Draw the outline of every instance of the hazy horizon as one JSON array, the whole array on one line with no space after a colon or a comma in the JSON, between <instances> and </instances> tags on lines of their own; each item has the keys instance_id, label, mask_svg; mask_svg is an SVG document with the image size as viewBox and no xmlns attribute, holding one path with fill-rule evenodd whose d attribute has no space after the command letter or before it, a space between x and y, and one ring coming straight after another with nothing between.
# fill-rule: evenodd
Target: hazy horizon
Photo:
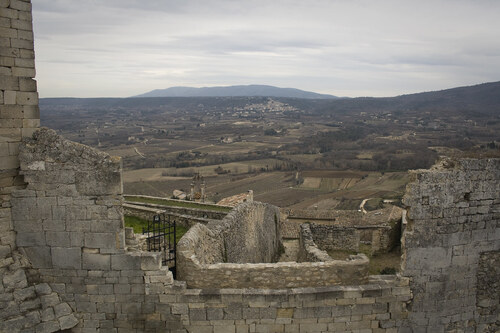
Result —
<instances>
[{"instance_id":1,"label":"hazy horizon","mask_svg":"<svg viewBox=\"0 0 500 333\"><path fill-rule=\"evenodd\" d=\"M271 2L256 0L241 2L222 0L152 1L126 0L110 0L102 3L85 0L33 0L33 9L37 78L40 97L128 97L153 90L178 86L199 87L263 84L347 97L371 96L386 97L493 82L500 80L500 22L497 18L500 2L491 0L470 1L426 0L420 2L387 0L374 2L366 0L340 1L318 0L306 3L294 0L279 0Z\"/></svg>"}]
</instances>

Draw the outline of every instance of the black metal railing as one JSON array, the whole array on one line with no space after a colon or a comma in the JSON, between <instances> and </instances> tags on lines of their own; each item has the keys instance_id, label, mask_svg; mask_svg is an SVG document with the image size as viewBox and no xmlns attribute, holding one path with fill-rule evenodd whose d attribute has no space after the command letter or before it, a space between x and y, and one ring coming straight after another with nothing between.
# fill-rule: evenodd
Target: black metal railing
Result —
<instances>
[{"instance_id":1,"label":"black metal railing","mask_svg":"<svg viewBox=\"0 0 500 333\"><path fill-rule=\"evenodd\" d=\"M146 241L147 243L147 250L151 252L162 252L162 265L169 267L173 274L174 278L176 277L176 225L175 220L171 220L170 217L164 214L160 214L154 216L152 221L148 221L147 228L143 228L143 234L147 235Z\"/></svg>"}]
</instances>

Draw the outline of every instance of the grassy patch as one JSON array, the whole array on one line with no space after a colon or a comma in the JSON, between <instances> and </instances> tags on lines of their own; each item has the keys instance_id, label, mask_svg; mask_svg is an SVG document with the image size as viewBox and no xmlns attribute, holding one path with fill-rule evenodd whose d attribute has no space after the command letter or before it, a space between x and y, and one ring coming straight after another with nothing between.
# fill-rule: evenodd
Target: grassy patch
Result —
<instances>
[{"instance_id":1,"label":"grassy patch","mask_svg":"<svg viewBox=\"0 0 500 333\"><path fill-rule=\"evenodd\" d=\"M400 250L396 248L390 252L386 253L381 253L372 257L371 252L371 245L364 244L360 244L359 251L365 254L370 259L369 268L369 274L373 275L388 274L394 274L399 271L400 265L401 255Z\"/></svg>"},{"instance_id":2,"label":"grassy patch","mask_svg":"<svg viewBox=\"0 0 500 333\"><path fill-rule=\"evenodd\" d=\"M144 219L135 216L125 215L124 218L126 227L131 227L134 229L134 233L142 234L143 230L143 228L147 228L148 221ZM188 229L182 226L176 226L176 241L178 242L183 235L188 231Z\"/></svg>"},{"instance_id":3,"label":"grassy patch","mask_svg":"<svg viewBox=\"0 0 500 333\"><path fill-rule=\"evenodd\" d=\"M360 205L362 201L361 199L351 199L341 198L340 202L339 203L335 208L335 209L340 210L358 210Z\"/></svg>"},{"instance_id":4,"label":"grassy patch","mask_svg":"<svg viewBox=\"0 0 500 333\"><path fill-rule=\"evenodd\" d=\"M125 215L124 218L126 228L127 227L131 227L134 229L134 233L142 233L142 227L146 228L147 224L148 221L145 220L141 218L134 216Z\"/></svg>"},{"instance_id":5,"label":"grassy patch","mask_svg":"<svg viewBox=\"0 0 500 333\"><path fill-rule=\"evenodd\" d=\"M369 266L369 275L394 274L398 272L399 270L401 255L399 250L394 250L388 253L384 253L373 256L371 254L371 245L364 244L360 244L359 249L359 253L363 253L370 259ZM348 259L349 255L356 254L356 252L340 250L332 250L327 252L333 259L340 260L344 260Z\"/></svg>"},{"instance_id":6,"label":"grassy patch","mask_svg":"<svg viewBox=\"0 0 500 333\"><path fill-rule=\"evenodd\" d=\"M329 250L327 252L330 257L336 260L344 260L348 259L350 255L355 255L356 253L357 252L342 250Z\"/></svg>"},{"instance_id":7,"label":"grassy patch","mask_svg":"<svg viewBox=\"0 0 500 333\"><path fill-rule=\"evenodd\" d=\"M383 208L384 207L382 198L374 198L367 201L364 206L365 210L370 211L372 211Z\"/></svg>"},{"instance_id":8,"label":"grassy patch","mask_svg":"<svg viewBox=\"0 0 500 333\"><path fill-rule=\"evenodd\" d=\"M199 209L216 211L225 212L229 212L232 208L219 206L202 205L195 202L185 201L177 201L166 199L159 199L147 198L131 196L125 196L125 201L136 202L156 204L160 205L173 207L192 208Z\"/></svg>"}]
</instances>

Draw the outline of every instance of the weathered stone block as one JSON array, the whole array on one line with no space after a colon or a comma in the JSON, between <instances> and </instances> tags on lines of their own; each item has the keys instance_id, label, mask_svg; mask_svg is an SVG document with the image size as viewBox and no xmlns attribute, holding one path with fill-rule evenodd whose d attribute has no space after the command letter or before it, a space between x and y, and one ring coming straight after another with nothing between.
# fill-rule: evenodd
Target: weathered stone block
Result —
<instances>
[{"instance_id":1,"label":"weathered stone block","mask_svg":"<svg viewBox=\"0 0 500 333\"><path fill-rule=\"evenodd\" d=\"M72 313L69 315L61 317L58 319L61 330L64 330L72 328L76 326L79 322Z\"/></svg>"},{"instance_id":2,"label":"weathered stone block","mask_svg":"<svg viewBox=\"0 0 500 333\"><path fill-rule=\"evenodd\" d=\"M40 120L38 119L23 119L22 122L22 126L25 128L38 128L40 125Z\"/></svg>"},{"instance_id":3,"label":"weathered stone block","mask_svg":"<svg viewBox=\"0 0 500 333\"><path fill-rule=\"evenodd\" d=\"M118 219L112 220L107 220L107 209L105 209L105 211L104 216L99 218L94 216L94 217L90 218L94 220L90 223L92 233L93 232L110 232L114 231L116 232L120 231L123 227L123 223L122 221Z\"/></svg>"},{"instance_id":4,"label":"weathered stone block","mask_svg":"<svg viewBox=\"0 0 500 333\"><path fill-rule=\"evenodd\" d=\"M40 114L39 107L37 106L23 106L23 118L26 119L38 119L40 118ZM23 89L29 89L28 85ZM23 80L25 78L20 78L20 80Z\"/></svg>"},{"instance_id":5,"label":"weathered stone block","mask_svg":"<svg viewBox=\"0 0 500 333\"><path fill-rule=\"evenodd\" d=\"M60 326L58 322L59 321L50 321L48 322L43 322L37 325L36 328L36 333L50 333L55 332L60 330Z\"/></svg>"},{"instance_id":6,"label":"weathered stone block","mask_svg":"<svg viewBox=\"0 0 500 333\"><path fill-rule=\"evenodd\" d=\"M34 68L35 66L34 59L26 59L16 58L15 61L15 66L17 67ZM27 40L27 38L22 38L20 37L19 41L22 42L26 43L28 45L32 44L34 42L31 40ZM23 37L26 37L25 33L24 35L23 33Z\"/></svg>"},{"instance_id":7,"label":"weathered stone block","mask_svg":"<svg viewBox=\"0 0 500 333\"><path fill-rule=\"evenodd\" d=\"M28 40L32 42L33 42L34 39L33 32L31 31L18 30L18 38L21 39ZM34 64L33 62L33 66L34 68Z\"/></svg>"},{"instance_id":8,"label":"weathered stone block","mask_svg":"<svg viewBox=\"0 0 500 333\"><path fill-rule=\"evenodd\" d=\"M52 288L46 283L35 284L35 288L37 295L48 295L52 293Z\"/></svg>"},{"instance_id":9,"label":"weathered stone block","mask_svg":"<svg viewBox=\"0 0 500 333\"><path fill-rule=\"evenodd\" d=\"M159 270L161 267L162 254L160 252L156 253L152 253L150 252L148 253L142 253L141 260L141 269L144 270Z\"/></svg>"},{"instance_id":10,"label":"weathered stone block","mask_svg":"<svg viewBox=\"0 0 500 333\"><path fill-rule=\"evenodd\" d=\"M57 294L57 293L54 292L48 295L44 295L40 297L41 303L43 308L53 307L60 303L60 300Z\"/></svg>"},{"instance_id":11,"label":"weathered stone block","mask_svg":"<svg viewBox=\"0 0 500 333\"><path fill-rule=\"evenodd\" d=\"M30 2L19 0L10 0L10 8L25 12L31 12L31 9L32 7ZM28 29L26 30L31 30L31 27Z\"/></svg>"},{"instance_id":12,"label":"weathered stone block","mask_svg":"<svg viewBox=\"0 0 500 333\"><path fill-rule=\"evenodd\" d=\"M36 268L52 268L52 260L51 254L50 247L46 246L36 246L34 247L25 247L23 248L33 267Z\"/></svg>"},{"instance_id":13,"label":"weathered stone block","mask_svg":"<svg viewBox=\"0 0 500 333\"><path fill-rule=\"evenodd\" d=\"M114 270L139 270L141 267L141 256L139 255L126 254L123 254L119 255L115 255L111 256L111 268Z\"/></svg>"},{"instance_id":14,"label":"weathered stone block","mask_svg":"<svg viewBox=\"0 0 500 333\"><path fill-rule=\"evenodd\" d=\"M70 246L73 247L80 247L84 246L84 233L78 232L70 232Z\"/></svg>"},{"instance_id":15,"label":"weathered stone block","mask_svg":"<svg viewBox=\"0 0 500 333\"><path fill-rule=\"evenodd\" d=\"M45 241L45 237L44 233L36 232L18 232L17 235L16 241L18 246L23 247L31 247L44 246L46 245Z\"/></svg>"},{"instance_id":16,"label":"weathered stone block","mask_svg":"<svg viewBox=\"0 0 500 333\"><path fill-rule=\"evenodd\" d=\"M61 232L47 231L46 233L45 231L46 238L46 242L48 246L61 247L70 247L70 233L68 232Z\"/></svg>"},{"instance_id":17,"label":"weathered stone block","mask_svg":"<svg viewBox=\"0 0 500 333\"><path fill-rule=\"evenodd\" d=\"M406 263L407 261L407 267L418 267L421 269L430 271L441 268L448 267L451 263L451 255L452 251L442 247L428 247L424 248L414 248L411 252L407 253Z\"/></svg>"},{"instance_id":18,"label":"weathered stone block","mask_svg":"<svg viewBox=\"0 0 500 333\"><path fill-rule=\"evenodd\" d=\"M90 227L91 221L83 220L73 220L66 218L66 223L65 221L66 226L66 230L72 232L79 232L83 234L84 234L84 241L86 232L90 232Z\"/></svg>"},{"instance_id":19,"label":"weathered stone block","mask_svg":"<svg viewBox=\"0 0 500 333\"><path fill-rule=\"evenodd\" d=\"M5 156L0 159L0 170L2 170L15 169L19 167L19 161L17 157L18 156Z\"/></svg>"},{"instance_id":20,"label":"weathered stone block","mask_svg":"<svg viewBox=\"0 0 500 333\"><path fill-rule=\"evenodd\" d=\"M52 247L51 251L52 257L52 263L55 268L66 268L81 269L82 261L82 257L81 248L72 248Z\"/></svg>"},{"instance_id":21,"label":"weathered stone block","mask_svg":"<svg viewBox=\"0 0 500 333\"><path fill-rule=\"evenodd\" d=\"M19 89L19 78L14 77L5 75L0 75L0 90L15 91Z\"/></svg>"},{"instance_id":22,"label":"weathered stone block","mask_svg":"<svg viewBox=\"0 0 500 333\"><path fill-rule=\"evenodd\" d=\"M26 312L32 310L39 309L41 303L39 298L35 298L35 299L25 301L20 304L19 309L21 313Z\"/></svg>"},{"instance_id":23,"label":"weathered stone block","mask_svg":"<svg viewBox=\"0 0 500 333\"><path fill-rule=\"evenodd\" d=\"M66 303L61 303L54 306L55 317L58 318L63 317L61 316L66 316L72 313L73 312L70 306Z\"/></svg>"},{"instance_id":24,"label":"weathered stone block","mask_svg":"<svg viewBox=\"0 0 500 333\"><path fill-rule=\"evenodd\" d=\"M14 67L13 66L12 71L13 76L20 77L26 77L35 78L36 73L34 68ZM18 98L18 104L23 105L38 105L38 94L34 95L24 95L22 91L18 93L22 94L19 100ZM25 49L33 49L33 43L28 41L18 39L16 43L20 45L25 47Z\"/></svg>"},{"instance_id":25,"label":"weathered stone block","mask_svg":"<svg viewBox=\"0 0 500 333\"><path fill-rule=\"evenodd\" d=\"M95 195L109 195L118 194L122 193L121 174L120 172L109 171L107 170L103 170L100 172L96 172L92 173L88 172L77 172L76 177L76 187L78 192L82 195L86 195L90 196Z\"/></svg>"},{"instance_id":26,"label":"weathered stone block","mask_svg":"<svg viewBox=\"0 0 500 333\"><path fill-rule=\"evenodd\" d=\"M85 269L108 270L111 268L111 262L110 255L98 254L87 253L83 253L82 256L82 268Z\"/></svg>"},{"instance_id":27,"label":"weathered stone block","mask_svg":"<svg viewBox=\"0 0 500 333\"><path fill-rule=\"evenodd\" d=\"M91 248L116 248L116 235L113 233L85 233L84 242L85 246Z\"/></svg>"},{"instance_id":28,"label":"weathered stone block","mask_svg":"<svg viewBox=\"0 0 500 333\"><path fill-rule=\"evenodd\" d=\"M50 321L54 319L55 319L54 310L52 307L50 307L41 311L41 316L40 314L41 320L41 321L45 322Z\"/></svg>"}]
</instances>

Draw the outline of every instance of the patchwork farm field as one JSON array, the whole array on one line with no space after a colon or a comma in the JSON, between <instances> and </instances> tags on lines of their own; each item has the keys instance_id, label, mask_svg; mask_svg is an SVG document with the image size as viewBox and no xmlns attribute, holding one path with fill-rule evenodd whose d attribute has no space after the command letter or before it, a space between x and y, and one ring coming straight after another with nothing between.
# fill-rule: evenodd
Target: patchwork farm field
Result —
<instances>
[{"instance_id":1,"label":"patchwork farm field","mask_svg":"<svg viewBox=\"0 0 500 333\"><path fill-rule=\"evenodd\" d=\"M299 209L357 209L363 199L399 199L404 192L408 177L406 172L381 173L377 172L340 171L306 171L302 172L284 171L258 172L250 173L240 171L250 169L258 170L276 161L270 160L257 160L246 164L242 162L225 164L220 165L221 169L233 171L226 174L216 174L212 167L189 168L189 170L177 169L145 169L128 171L124 171L124 188L126 194L140 194L170 197L175 189L189 191L191 181L191 177L183 177L165 176L172 173L186 174L199 171L205 177L208 200L216 202L222 198L252 190L255 200L270 203L278 206Z\"/></svg>"}]
</instances>

